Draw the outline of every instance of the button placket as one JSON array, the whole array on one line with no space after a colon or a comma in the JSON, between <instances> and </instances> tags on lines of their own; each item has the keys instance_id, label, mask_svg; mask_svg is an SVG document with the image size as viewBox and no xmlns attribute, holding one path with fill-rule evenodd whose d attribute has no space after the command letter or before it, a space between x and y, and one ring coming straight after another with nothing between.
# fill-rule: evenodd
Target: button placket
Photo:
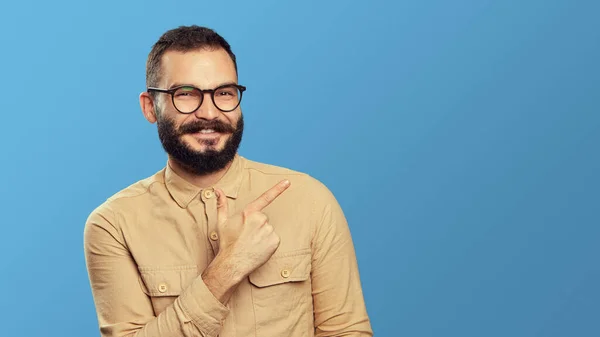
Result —
<instances>
[{"instance_id":1,"label":"button placket","mask_svg":"<svg viewBox=\"0 0 600 337\"><path fill-rule=\"evenodd\" d=\"M210 243L214 253L216 255L218 251L218 241L219 239L217 229L217 197L215 192L213 188L207 188L202 191L201 196L202 200L204 203L208 222L207 226L209 238Z\"/></svg>"},{"instance_id":2,"label":"button placket","mask_svg":"<svg viewBox=\"0 0 600 337\"><path fill-rule=\"evenodd\" d=\"M190 243L195 246L194 249L195 251L193 255L197 258L199 265L206 267L213 260L212 252L212 248L209 244L209 240L207 238L210 232L208 229L208 220L206 214L206 206L202 199L202 191L200 191L189 204L187 209L193 223L194 229L194 237Z\"/></svg>"}]
</instances>

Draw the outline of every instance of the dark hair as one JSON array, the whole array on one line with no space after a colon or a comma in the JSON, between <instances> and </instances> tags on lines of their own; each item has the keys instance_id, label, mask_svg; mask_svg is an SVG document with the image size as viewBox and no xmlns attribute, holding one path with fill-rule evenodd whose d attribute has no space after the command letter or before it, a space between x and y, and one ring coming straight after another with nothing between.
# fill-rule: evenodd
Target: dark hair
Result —
<instances>
[{"instance_id":1,"label":"dark hair","mask_svg":"<svg viewBox=\"0 0 600 337\"><path fill-rule=\"evenodd\" d=\"M148 56L146 67L146 83L147 87L156 87L160 81L161 71L161 61L163 54L167 51L177 51L184 52L201 49L215 49L222 48L229 54L233 62L237 74L237 67L236 58L228 42L213 30L209 28L194 25L190 26L182 26L165 32L153 46Z\"/></svg>"}]
</instances>

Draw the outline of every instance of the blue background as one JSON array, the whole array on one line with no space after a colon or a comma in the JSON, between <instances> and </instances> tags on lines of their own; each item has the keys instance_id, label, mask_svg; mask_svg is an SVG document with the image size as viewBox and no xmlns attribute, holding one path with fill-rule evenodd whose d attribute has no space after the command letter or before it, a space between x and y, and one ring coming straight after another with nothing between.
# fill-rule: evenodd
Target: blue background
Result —
<instances>
[{"instance_id":1,"label":"blue background","mask_svg":"<svg viewBox=\"0 0 600 337\"><path fill-rule=\"evenodd\" d=\"M600 189L598 149L600 144L600 1L540 1L424 0L418 1L259 2L151 1L114 1L4 2L0 8L0 62L2 109L0 147L2 153L0 206L2 230L0 287L3 291L3 305L0 310L1 336L99 336L83 255L82 228L90 211L114 192L161 169L166 160L154 126L144 120L138 104L138 94L144 90L145 60L151 46L166 29L194 23L214 28L230 42L239 59L240 81L249 88L242 103L247 127L240 153L249 158L306 172L328 184L344 208L354 237L367 304L376 336L599 336L600 292Z\"/></svg>"}]
</instances>

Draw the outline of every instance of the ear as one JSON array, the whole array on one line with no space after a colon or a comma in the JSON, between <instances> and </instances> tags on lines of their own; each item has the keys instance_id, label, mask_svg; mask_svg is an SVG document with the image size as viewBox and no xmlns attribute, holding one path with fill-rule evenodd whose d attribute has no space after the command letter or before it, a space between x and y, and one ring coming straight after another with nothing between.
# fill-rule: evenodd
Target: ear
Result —
<instances>
[{"instance_id":1,"label":"ear","mask_svg":"<svg viewBox=\"0 0 600 337\"><path fill-rule=\"evenodd\" d=\"M140 105L142 111L144 116L149 122L153 124L157 121L157 119L155 107L155 103L149 93L146 92L142 92L139 97Z\"/></svg>"}]
</instances>

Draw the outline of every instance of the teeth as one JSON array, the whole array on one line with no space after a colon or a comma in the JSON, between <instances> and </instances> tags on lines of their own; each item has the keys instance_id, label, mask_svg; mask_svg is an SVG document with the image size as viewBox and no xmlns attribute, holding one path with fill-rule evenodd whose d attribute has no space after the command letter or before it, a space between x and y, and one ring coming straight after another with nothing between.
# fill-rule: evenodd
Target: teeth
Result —
<instances>
[{"instance_id":1,"label":"teeth","mask_svg":"<svg viewBox=\"0 0 600 337\"><path fill-rule=\"evenodd\" d=\"M199 132L201 133L212 133L215 131L212 129L204 129Z\"/></svg>"}]
</instances>

